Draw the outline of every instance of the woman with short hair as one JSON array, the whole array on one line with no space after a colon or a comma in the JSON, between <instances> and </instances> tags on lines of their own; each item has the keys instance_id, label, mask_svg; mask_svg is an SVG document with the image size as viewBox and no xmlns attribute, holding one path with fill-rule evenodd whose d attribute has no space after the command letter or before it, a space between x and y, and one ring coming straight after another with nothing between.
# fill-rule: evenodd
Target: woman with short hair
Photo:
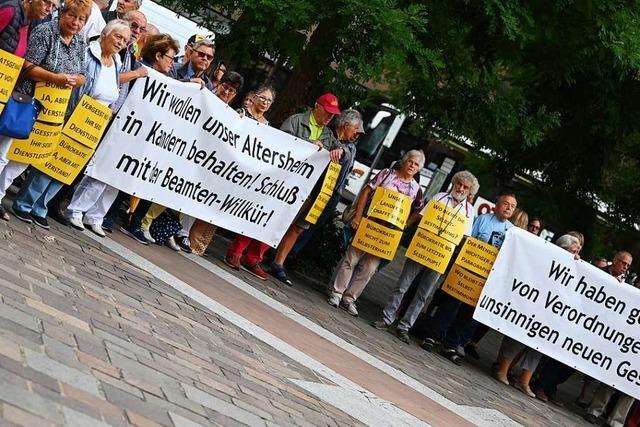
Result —
<instances>
[{"instance_id":1,"label":"woman with short hair","mask_svg":"<svg viewBox=\"0 0 640 427\"><path fill-rule=\"evenodd\" d=\"M413 200L411 211L418 211L422 206L422 202L420 186L414 178L421 170L425 161L425 157L422 151L416 150L410 150L403 156L399 169L383 169L364 187L357 198L354 216L350 225L354 230L359 227L367 206L377 187L389 189L407 196ZM382 259L374 255L365 252L350 245L337 270L328 302L335 307L340 306L353 316L357 316L358 314L355 302L363 291L368 283L375 273Z\"/></svg>"}]
</instances>

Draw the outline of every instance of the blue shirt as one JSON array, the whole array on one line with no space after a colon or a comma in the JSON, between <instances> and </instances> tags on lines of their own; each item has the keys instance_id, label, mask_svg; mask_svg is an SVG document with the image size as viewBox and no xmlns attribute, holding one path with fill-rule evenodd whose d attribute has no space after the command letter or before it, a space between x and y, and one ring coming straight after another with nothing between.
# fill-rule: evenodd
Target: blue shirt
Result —
<instances>
[{"instance_id":1,"label":"blue shirt","mask_svg":"<svg viewBox=\"0 0 640 427\"><path fill-rule=\"evenodd\" d=\"M495 247L500 248L504 242L506 231L514 225L509 220L501 221L496 218L494 214L484 214L477 217L474 222L471 235Z\"/></svg>"}]
</instances>

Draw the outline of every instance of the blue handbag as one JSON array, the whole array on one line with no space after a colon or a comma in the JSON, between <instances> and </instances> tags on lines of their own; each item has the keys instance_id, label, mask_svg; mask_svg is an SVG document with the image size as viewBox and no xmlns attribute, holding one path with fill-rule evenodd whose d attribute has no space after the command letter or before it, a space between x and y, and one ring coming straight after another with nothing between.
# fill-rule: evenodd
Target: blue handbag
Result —
<instances>
[{"instance_id":1,"label":"blue handbag","mask_svg":"<svg viewBox=\"0 0 640 427\"><path fill-rule=\"evenodd\" d=\"M38 115L42 108L40 101L27 95L14 91L8 100L0 116L0 135L11 137L17 139L27 139L32 130Z\"/></svg>"}]
</instances>

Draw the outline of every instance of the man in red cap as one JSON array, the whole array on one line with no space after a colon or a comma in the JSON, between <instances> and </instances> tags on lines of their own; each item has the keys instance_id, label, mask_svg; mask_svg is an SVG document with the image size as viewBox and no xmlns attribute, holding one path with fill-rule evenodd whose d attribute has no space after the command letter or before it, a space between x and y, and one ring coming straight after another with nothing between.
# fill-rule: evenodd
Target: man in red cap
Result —
<instances>
[{"instance_id":1,"label":"man in red cap","mask_svg":"<svg viewBox=\"0 0 640 427\"><path fill-rule=\"evenodd\" d=\"M339 162L344 154L344 149L327 125L329 124L335 115L340 114L338 98L333 93L325 93L316 100L314 107L311 111L295 114L286 119L282 125L281 130L297 137L308 141L329 151L331 161ZM270 273L279 280L292 287L292 283L288 278L283 265L300 234L312 225L305 219L309 210L312 206L319 190L318 184L304 203L294 221L283 237L277 249L275 257L271 265Z\"/></svg>"}]
</instances>

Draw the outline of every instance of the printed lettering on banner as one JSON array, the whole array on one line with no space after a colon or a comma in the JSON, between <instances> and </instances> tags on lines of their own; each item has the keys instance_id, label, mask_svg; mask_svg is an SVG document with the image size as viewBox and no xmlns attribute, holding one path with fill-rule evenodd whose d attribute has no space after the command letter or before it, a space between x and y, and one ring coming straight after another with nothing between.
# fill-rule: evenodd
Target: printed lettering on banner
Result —
<instances>
[{"instance_id":1,"label":"printed lettering on banner","mask_svg":"<svg viewBox=\"0 0 640 427\"><path fill-rule=\"evenodd\" d=\"M587 262L576 260L572 254L524 230L513 227L506 232L506 237L483 289L474 313L475 319L518 341L586 374L636 399L640 398L640 290L617 279Z\"/></svg>"},{"instance_id":2,"label":"printed lettering on banner","mask_svg":"<svg viewBox=\"0 0 640 427\"><path fill-rule=\"evenodd\" d=\"M455 263L475 273L484 278L488 277L496 257L499 251L499 249L487 243L475 238L467 237L455 261Z\"/></svg>"},{"instance_id":3,"label":"printed lettering on banner","mask_svg":"<svg viewBox=\"0 0 640 427\"><path fill-rule=\"evenodd\" d=\"M272 246L277 245L329 164L329 153L325 150L318 151L315 145L240 115L209 91L202 91L198 85L174 80L148 68L148 77L133 86L118 114L113 120L87 169L88 175L128 193L133 194L227 229L256 239Z\"/></svg>"},{"instance_id":4,"label":"printed lettering on banner","mask_svg":"<svg viewBox=\"0 0 640 427\"><path fill-rule=\"evenodd\" d=\"M406 253L406 257L411 259L441 274L444 273L455 249L455 245L445 239L425 230L418 228L411 241Z\"/></svg>"},{"instance_id":5,"label":"printed lettering on banner","mask_svg":"<svg viewBox=\"0 0 640 427\"><path fill-rule=\"evenodd\" d=\"M42 103L43 107L38 116L38 120L50 123L54 123L58 124L63 123L67 107L71 94L71 88L61 87L49 82L36 82L34 96L37 99Z\"/></svg>"},{"instance_id":6,"label":"printed lettering on banner","mask_svg":"<svg viewBox=\"0 0 640 427\"><path fill-rule=\"evenodd\" d=\"M427 208L419 225L419 227L437 235L456 245L458 245L464 235L469 219L465 214L464 209L453 208L435 200L432 200L428 203Z\"/></svg>"},{"instance_id":7,"label":"printed lettering on banner","mask_svg":"<svg viewBox=\"0 0 640 427\"><path fill-rule=\"evenodd\" d=\"M7 159L34 165L45 162L56 148L62 127L62 125L52 125L36 121L32 131L27 139L21 140L17 139L13 139L7 155Z\"/></svg>"},{"instance_id":8,"label":"printed lettering on banner","mask_svg":"<svg viewBox=\"0 0 640 427\"><path fill-rule=\"evenodd\" d=\"M390 260L394 258L398 246L402 235L402 231L389 228L370 220L363 218L360 223L352 242L352 246L365 252L379 257L386 260Z\"/></svg>"},{"instance_id":9,"label":"printed lettering on banner","mask_svg":"<svg viewBox=\"0 0 640 427\"><path fill-rule=\"evenodd\" d=\"M373 218L381 219L401 229L404 229L409 215L412 202L411 198L398 192L381 187L377 187L375 191L371 202L369 208L367 216Z\"/></svg>"},{"instance_id":10,"label":"printed lettering on banner","mask_svg":"<svg viewBox=\"0 0 640 427\"><path fill-rule=\"evenodd\" d=\"M447 275L445 280L442 286L442 290L450 295L466 304L475 307L477 303L484 285L485 279L470 272L456 264L454 264Z\"/></svg>"},{"instance_id":11,"label":"printed lettering on banner","mask_svg":"<svg viewBox=\"0 0 640 427\"><path fill-rule=\"evenodd\" d=\"M0 103L5 104L10 97L19 76L24 60L24 59L1 49L0 50ZM0 113L3 108L5 106L0 106Z\"/></svg>"},{"instance_id":12,"label":"printed lettering on banner","mask_svg":"<svg viewBox=\"0 0 640 427\"><path fill-rule=\"evenodd\" d=\"M333 193L341 169L341 165L332 161L328 167L319 193L311 208L305 218L306 221L312 224L316 224L319 218Z\"/></svg>"},{"instance_id":13,"label":"printed lettering on banner","mask_svg":"<svg viewBox=\"0 0 640 427\"><path fill-rule=\"evenodd\" d=\"M319 218L331 197L330 195L320 192L305 218L306 221L312 224L316 224L318 219Z\"/></svg>"},{"instance_id":14,"label":"printed lettering on banner","mask_svg":"<svg viewBox=\"0 0 640 427\"><path fill-rule=\"evenodd\" d=\"M89 160L94 150L62 134L54 150L45 162L33 165L39 170L53 178L65 184L71 184L78 175Z\"/></svg>"},{"instance_id":15,"label":"printed lettering on banner","mask_svg":"<svg viewBox=\"0 0 640 427\"><path fill-rule=\"evenodd\" d=\"M90 148L95 149L102 136L111 117L112 113L111 109L107 106L92 98L87 95L83 95L70 117L65 124L62 132L66 135L72 138Z\"/></svg>"}]
</instances>

